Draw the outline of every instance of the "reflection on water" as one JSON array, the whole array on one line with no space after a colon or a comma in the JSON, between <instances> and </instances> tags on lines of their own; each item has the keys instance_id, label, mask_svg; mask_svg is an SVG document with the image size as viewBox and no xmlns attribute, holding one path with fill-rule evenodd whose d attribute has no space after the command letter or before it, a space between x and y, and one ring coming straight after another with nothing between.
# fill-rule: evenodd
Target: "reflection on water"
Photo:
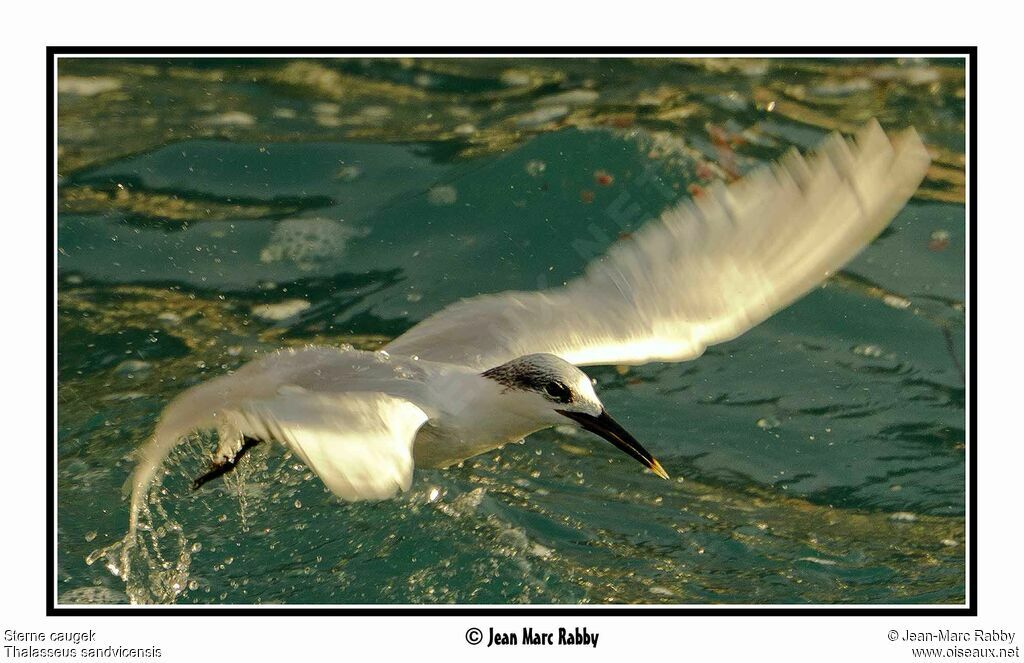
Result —
<instances>
[{"instance_id":1,"label":"reflection on water","mask_svg":"<svg viewBox=\"0 0 1024 663\"><path fill-rule=\"evenodd\" d=\"M420 602L659 603L954 603L964 601L965 358L964 73L961 61L777 60L62 60L59 67L58 364L58 577L61 601L416 603ZM698 362L588 369L609 408L679 480L657 481L583 433L555 429L446 471L418 471L412 492L380 504L339 504L303 465L277 448L258 448L233 477L197 494L187 488L213 448L208 437L178 448L151 499L147 533L129 555L110 548L126 531L125 480L161 406L178 391L279 346L323 343L378 347L448 302L476 293L557 285L668 204L718 179L731 179L793 146L809 148L831 129L849 130L875 115L888 127L917 126L935 160L922 189L879 240L827 285L738 340L711 349Z\"/></svg>"}]
</instances>

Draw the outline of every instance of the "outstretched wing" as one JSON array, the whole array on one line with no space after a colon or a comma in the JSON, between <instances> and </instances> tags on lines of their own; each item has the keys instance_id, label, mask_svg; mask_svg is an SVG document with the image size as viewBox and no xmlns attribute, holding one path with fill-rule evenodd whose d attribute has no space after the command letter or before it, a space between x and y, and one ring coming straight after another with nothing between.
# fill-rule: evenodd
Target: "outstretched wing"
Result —
<instances>
[{"instance_id":1,"label":"outstretched wing","mask_svg":"<svg viewBox=\"0 0 1024 663\"><path fill-rule=\"evenodd\" d=\"M869 122L851 143L833 133L812 157L805 160L794 149L775 165L755 171L729 186L719 183L694 199L670 209L587 267L585 274L561 288L540 292L510 292L481 296L451 305L412 328L387 346L388 352L485 369L528 353L551 352L574 364L640 364L652 361L679 361L698 357L708 345L731 340L799 298L849 261L883 230L913 194L924 177L931 158L913 128L890 140L875 121Z\"/></svg>"},{"instance_id":2,"label":"outstretched wing","mask_svg":"<svg viewBox=\"0 0 1024 663\"><path fill-rule=\"evenodd\" d=\"M275 440L288 446L309 466L338 497L349 501L386 499L410 488L413 472L413 443L418 429L427 419L427 415L418 407L408 401L379 393L355 392L328 394L309 392L297 387L286 387L274 398L247 402L222 414L230 425L244 435L266 440Z\"/></svg>"}]
</instances>

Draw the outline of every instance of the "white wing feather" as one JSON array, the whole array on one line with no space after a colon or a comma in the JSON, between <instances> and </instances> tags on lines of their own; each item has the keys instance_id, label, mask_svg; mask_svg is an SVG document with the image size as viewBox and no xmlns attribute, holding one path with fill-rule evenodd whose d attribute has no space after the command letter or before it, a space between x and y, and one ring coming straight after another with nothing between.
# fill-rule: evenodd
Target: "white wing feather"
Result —
<instances>
[{"instance_id":1,"label":"white wing feather","mask_svg":"<svg viewBox=\"0 0 1024 663\"><path fill-rule=\"evenodd\" d=\"M276 440L292 448L323 480L334 493L345 500L384 499L410 487L413 463L412 448L417 431L428 417L421 406L427 409L421 362L382 359L374 353L324 347L284 350L245 365L234 373L218 377L183 391L164 409L152 437L141 449L132 481L130 532L136 532L147 494L169 452L195 430L219 429L222 446L227 450L244 435L269 441Z\"/></svg>"},{"instance_id":2,"label":"white wing feather","mask_svg":"<svg viewBox=\"0 0 1024 663\"><path fill-rule=\"evenodd\" d=\"M273 399L248 402L238 409L223 413L229 424L244 435L265 440L275 440L288 446L314 471L334 494L347 501L386 499L410 488L413 474L412 448L417 431L428 418L420 408L405 400L378 393L347 393L336 395L319 394L297 389L284 391Z\"/></svg>"},{"instance_id":3,"label":"white wing feather","mask_svg":"<svg viewBox=\"0 0 1024 663\"><path fill-rule=\"evenodd\" d=\"M677 361L695 358L709 345L733 339L809 291L850 260L875 238L913 195L924 176L931 158L913 128L891 140L873 120L850 142L833 133L808 161L792 150L776 165L753 172L729 186L720 184L666 212L587 267L586 274L563 287L541 292L510 292L481 296L451 305L411 329L387 346L388 352L485 369L526 354L549 351L575 364L640 364L652 361Z\"/></svg>"}]
</instances>

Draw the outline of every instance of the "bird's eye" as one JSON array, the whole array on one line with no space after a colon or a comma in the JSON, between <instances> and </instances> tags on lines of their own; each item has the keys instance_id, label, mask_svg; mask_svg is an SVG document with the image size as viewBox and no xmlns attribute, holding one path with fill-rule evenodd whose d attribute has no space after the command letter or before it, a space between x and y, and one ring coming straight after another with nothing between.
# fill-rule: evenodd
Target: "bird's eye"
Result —
<instances>
[{"instance_id":1,"label":"bird's eye","mask_svg":"<svg viewBox=\"0 0 1024 663\"><path fill-rule=\"evenodd\" d=\"M571 392L567 386L557 381L553 381L545 385L544 389L547 395L558 402L565 403L569 403L571 400Z\"/></svg>"}]
</instances>

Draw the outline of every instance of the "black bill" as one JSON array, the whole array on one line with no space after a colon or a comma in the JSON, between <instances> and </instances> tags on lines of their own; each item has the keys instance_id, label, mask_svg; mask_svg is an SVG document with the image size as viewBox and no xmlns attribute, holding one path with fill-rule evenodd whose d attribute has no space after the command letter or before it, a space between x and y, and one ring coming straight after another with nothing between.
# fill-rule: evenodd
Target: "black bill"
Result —
<instances>
[{"instance_id":1,"label":"black bill","mask_svg":"<svg viewBox=\"0 0 1024 663\"><path fill-rule=\"evenodd\" d=\"M607 440L621 450L652 470L655 474L664 479L669 479L669 476L656 459L629 433L621 426L604 410L597 417L584 413L565 410L557 410L555 411L577 422L584 429L594 433Z\"/></svg>"}]
</instances>

